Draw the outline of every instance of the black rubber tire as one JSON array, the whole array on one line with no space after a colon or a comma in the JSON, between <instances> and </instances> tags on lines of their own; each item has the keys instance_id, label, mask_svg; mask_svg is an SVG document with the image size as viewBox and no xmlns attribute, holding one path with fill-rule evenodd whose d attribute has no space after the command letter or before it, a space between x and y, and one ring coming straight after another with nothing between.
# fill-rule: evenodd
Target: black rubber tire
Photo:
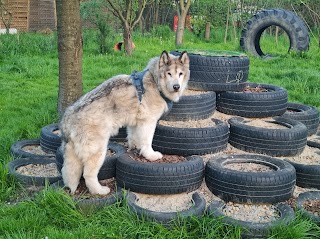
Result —
<instances>
[{"instance_id":1,"label":"black rubber tire","mask_svg":"<svg viewBox=\"0 0 320 239\"><path fill-rule=\"evenodd\" d=\"M211 192L225 201L239 202L244 203L278 203L289 199L293 193L296 180L295 168L289 163L279 159L270 157L269 156L249 154L241 154L237 155L231 155L217 156L210 159L207 163L205 169L205 180L207 186ZM261 164L270 167L273 171L263 172L248 172L229 169L223 166L232 163L250 163Z\"/></svg>"},{"instance_id":2,"label":"black rubber tire","mask_svg":"<svg viewBox=\"0 0 320 239\"><path fill-rule=\"evenodd\" d=\"M47 153L43 155L41 154L34 154L23 150L24 147L32 145L40 146L40 140L38 139L34 139L30 140L24 140L18 141L12 145L10 151L12 155L15 159L19 158L23 158L42 159L46 159L50 158L53 159L55 158L55 154L53 153Z\"/></svg>"},{"instance_id":3,"label":"black rubber tire","mask_svg":"<svg viewBox=\"0 0 320 239\"><path fill-rule=\"evenodd\" d=\"M227 146L229 135L229 129L227 123L223 121L215 119L211 119L217 124L213 127L199 128L183 128L171 127L158 124L156 128L153 140L153 149L165 154L180 155L184 156L197 155L201 155L205 154L214 153L224 150Z\"/></svg>"},{"instance_id":4,"label":"black rubber tire","mask_svg":"<svg viewBox=\"0 0 320 239\"><path fill-rule=\"evenodd\" d=\"M194 203L195 204L188 209L182 211L174 212L160 212L154 211L147 209L141 207L136 204L136 196L133 192L128 192L126 199L127 199L128 207L140 217L142 218L146 218L150 220L154 220L160 223L167 224L168 224L174 220L180 219L184 219L192 217L198 217L203 215L205 211L206 205L205 199L199 194L196 192L192 194L192 199Z\"/></svg>"},{"instance_id":5,"label":"black rubber tire","mask_svg":"<svg viewBox=\"0 0 320 239\"><path fill-rule=\"evenodd\" d=\"M296 206L303 214L305 216L308 218L309 218L319 225L320 225L320 217L319 215L317 216L308 211L304 208L304 205L305 201L310 200L320 200L320 191L310 191L299 194L299 195L296 202Z\"/></svg>"},{"instance_id":6,"label":"black rubber tire","mask_svg":"<svg viewBox=\"0 0 320 239\"><path fill-rule=\"evenodd\" d=\"M111 194L106 197L101 198L89 199L84 199L76 200L76 207L81 210L83 214L88 214L103 208L105 206L114 204L122 200L123 198L122 188L117 187L117 191ZM59 189L64 188L65 184L64 186L63 180L60 180L50 186L55 189Z\"/></svg>"},{"instance_id":7,"label":"black rubber tire","mask_svg":"<svg viewBox=\"0 0 320 239\"><path fill-rule=\"evenodd\" d=\"M109 142L108 147L110 150L114 152L114 155L110 156L106 156L103 164L99 171L98 175L98 179L101 180L108 179L114 177L115 177L116 171L116 162L119 156L124 153L126 152L126 148L123 146L117 143L113 142ZM59 147L56 152L56 155L57 167L60 173L63 166L64 159L63 152L61 147Z\"/></svg>"},{"instance_id":8,"label":"black rubber tire","mask_svg":"<svg viewBox=\"0 0 320 239\"><path fill-rule=\"evenodd\" d=\"M114 136L111 136L109 141L118 142L125 142L127 139L127 131L126 127L122 127L121 129L120 127L118 134Z\"/></svg>"},{"instance_id":9,"label":"black rubber tire","mask_svg":"<svg viewBox=\"0 0 320 239\"><path fill-rule=\"evenodd\" d=\"M305 125L298 121L280 117L273 117L274 121L268 121L288 127L287 129L274 129L252 126L244 124L249 121L239 117L235 117L228 120L230 127L230 132L229 143L233 146L244 151L249 152L269 155L270 156L293 156L301 154L307 144L307 129Z\"/></svg>"},{"instance_id":10,"label":"black rubber tire","mask_svg":"<svg viewBox=\"0 0 320 239\"><path fill-rule=\"evenodd\" d=\"M172 121L180 121L199 120L206 119L210 117L214 112L216 108L216 92L204 92L200 94L182 96L178 102L173 104L173 106L169 113L164 117L161 118L161 120Z\"/></svg>"},{"instance_id":11,"label":"black rubber tire","mask_svg":"<svg viewBox=\"0 0 320 239\"><path fill-rule=\"evenodd\" d=\"M54 131L60 130L59 129L59 124L57 123L53 124L52 124L45 126L41 129L40 138L40 144L41 148L44 152L51 153L55 153L57 149L61 144L61 139L60 135L54 133Z\"/></svg>"},{"instance_id":12,"label":"black rubber tire","mask_svg":"<svg viewBox=\"0 0 320 239\"><path fill-rule=\"evenodd\" d=\"M227 51L224 52L224 54L219 53L219 55L215 56L204 51L198 51L202 53L196 54L188 52L188 54L190 61L190 78L188 84L188 89L211 91L242 90L245 85L244 83L248 80L249 66L249 60L248 56L239 53L233 54ZM171 54L175 55L179 55L182 53L178 51L172 51Z\"/></svg>"},{"instance_id":13,"label":"black rubber tire","mask_svg":"<svg viewBox=\"0 0 320 239\"><path fill-rule=\"evenodd\" d=\"M317 131L315 138L308 139L307 144L307 145L311 147L320 148L320 131Z\"/></svg>"},{"instance_id":14,"label":"black rubber tire","mask_svg":"<svg viewBox=\"0 0 320 239\"><path fill-rule=\"evenodd\" d=\"M310 40L308 30L306 26L302 20L296 15L293 12L282 9L266 9L258 12L248 21L242 31L240 39L240 45L243 50L249 52L255 56L265 56L265 53L261 50L260 41L261 36L265 29L269 27L274 25L279 27L285 31L289 37L290 42L290 46L288 51L293 50L297 52L306 51L308 50Z\"/></svg>"},{"instance_id":15,"label":"black rubber tire","mask_svg":"<svg viewBox=\"0 0 320 239\"><path fill-rule=\"evenodd\" d=\"M231 92L233 91L222 92L217 95L217 110L225 114L234 115L251 118L259 118L277 116L281 115L285 113L287 109L288 93L284 88L278 86L267 84L251 83L247 83L247 87L253 88L257 87L261 87L267 90L267 92Z\"/></svg>"},{"instance_id":16,"label":"black rubber tire","mask_svg":"<svg viewBox=\"0 0 320 239\"><path fill-rule=\"evenodd\" d=\"M316 133L319 123L319 113L318 109L312 106L304 105L304 104L288 102L287 109L287 111L281 116L283 117L300 121L301 122L307 126L308 132L308 136L310 136Z\"/></svg>"},{"instance_id":17,"label":"black rubber tire","mask_svg":"<svg viewBox=\"0 0 320 239\"><path fill-rule=\"evenodd\" d=\"M216 218L220 218L224 223L235 226L239 226L244 230L241 230L241 238L265 238L268 236L272 229L282 225L287 225L295 219L295 214L293 209L289 205L282 203L275 205L277 210L279 213L279 217L275 221L264 223L258 223L246 221L237 220L225 215L223 209L225 206L225 202L221 201L214 201L207 207L207 213L211 216Z\"/></svg>"},{"instance_id":18,"label":"black rubber tire","mask_svg":"<svg viewBox=\"0 0 320 239\"><path fill-rule=\"evenodd\" d=\"M294 162L289 159L284 159L288 162L294 166L296 170L296 185L302 187L309 188L313 188L320 189L320 166L319 164L315 165L307 165Z\"/></svg>"},{"instance_id":19,"label":"black rubber tire","mask_svg":"<svg viewBox=\"0 0 320 239\"><path fill-rule=\"evenodd\" d=\"M61 176L51 177L31 176L21 174L16 171L19 167L32 164L49 164L53 163L56 164L56 161L52 159L42 159L26 158L22 158L20 159L16 159L8 163L8 170L9 174L16 178L21 184L28 186L33 186L31 185L40 186L45 186L46 182L50 184L54 183L62 179L62 177Z\"/></svg>"},{"instance_id":20,"label":"black rubber tire","mask_svg":"<svg viewBox=\"0 0 320 239\"><path fill-rule=\"evenodd\" d=\"M187 160L179 163L170 163L142 162L132 159L129 154L123 154L117 159L116 170L116 177L117 185L122 188L129 189L130 191L149 194L174 194L193 191L200 187L204 176L204 163L202 158L198 156L194 156L186 157Z\"/></svg>"}]
</instances>

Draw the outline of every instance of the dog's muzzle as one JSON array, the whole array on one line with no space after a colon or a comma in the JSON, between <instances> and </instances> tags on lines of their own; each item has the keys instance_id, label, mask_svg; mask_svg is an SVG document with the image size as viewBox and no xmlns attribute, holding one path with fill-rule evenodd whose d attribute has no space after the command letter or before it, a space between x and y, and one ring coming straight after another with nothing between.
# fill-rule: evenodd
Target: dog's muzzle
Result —
<instances>
[{"instance_id":1,"label":"dog's muzzle","mask_svg":"<svg viewBox=\"0 0 320 239\"><path fill-rule=\"evenodd\" d=\"M180 85L178 84L174 84L173 87L174 91L177 92L179 91L180 87Z\"/></svg>"}]
</instances>

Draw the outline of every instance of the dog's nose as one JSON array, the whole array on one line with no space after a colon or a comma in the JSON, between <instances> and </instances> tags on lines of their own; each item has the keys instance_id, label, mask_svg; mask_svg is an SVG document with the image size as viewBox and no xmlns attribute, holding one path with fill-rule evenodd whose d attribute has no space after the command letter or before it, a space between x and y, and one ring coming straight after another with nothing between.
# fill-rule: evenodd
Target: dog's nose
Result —
<instances>
[{"instance_id":1,"label":"dog's nose","mask_svg":"<svg viewBox=\"0 0 320 239\"><path fill-rule=\"evenodd\" d=\"M177 91L180 89L180 85L178 84L174 84L173 87L174 90Z\"/></svg>"}]
</instances>

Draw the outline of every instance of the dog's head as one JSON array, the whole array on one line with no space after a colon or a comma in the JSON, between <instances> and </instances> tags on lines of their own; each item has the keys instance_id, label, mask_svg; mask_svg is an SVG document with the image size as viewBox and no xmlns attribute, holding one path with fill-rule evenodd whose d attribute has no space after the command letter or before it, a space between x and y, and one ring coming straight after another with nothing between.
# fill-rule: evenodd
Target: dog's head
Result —
<instances>
[{"instance_id":1,"label":"dog's head","mask_svg":"<svg viewBox=\"0 0 320 239\"><path fill-rule=\"evenodd\" d=\"M159 80L159 85L160 89L165 96L172 101L177 102L183 93L187 86L188 81L190 76L189 63L189 58L186 51L182 52L180 56L176 56L169 54L165 51L163 51L160 57L158 66L160 75Z\"/></svg>"}]
</instances>

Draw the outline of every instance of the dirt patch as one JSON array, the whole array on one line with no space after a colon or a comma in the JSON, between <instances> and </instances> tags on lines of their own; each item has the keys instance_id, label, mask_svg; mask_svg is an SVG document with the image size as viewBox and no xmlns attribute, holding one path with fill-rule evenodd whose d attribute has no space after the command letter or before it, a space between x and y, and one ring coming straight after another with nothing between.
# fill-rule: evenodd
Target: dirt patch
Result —
<instances>
[{"instance_id":1,"label":"dirt patch","mask_svg":"<svg viewBox=\"0 0 320 239\"><path fill-rule=\"evenodd\" d=\"M137 205L141 207L152 211L161 212L173 212L185 210L189 209L193 204L192 197L192 195L186 194L161 195L153 195L147 194L135 193L136 197L137 197L136 202Z\"/></svg>"},{"instance_id":2,"label":"dirt patch","mask_svg":"<svg viewBox=\"0 0 320 239\"><path fill-rule=\"evenodd\" d=\"M21 148L21 149L26 152L33 154L40 155L45 155L52 156L55 154L49 153L44 152L41 148L40 145L28 145Z\"/></svg>"},{"instance_id":3,"label":"dirt patch","mask_svg":"<svg viewBox=\"0 0 320 239\"><path fill-rule=\"evenodd\" d=\"M217 124L210 118L208 119L193 121L170 121L160 120L159 123L161 125L170 127L183 128L200 128L213 127Z\"/></svg>"},{"instance_id":4,"label":"dirt patch","mask_svg":"<svg viewBox=\"0 0 320 239\"><path fill-rule=\"evenodd\" d=\"M134 160L146 163L154 162L157 163L177 163L182 162L187 160L185 157L177 155L168 155L164 154L162 158L155 161L151 161L147 160L144 156L140 155L138 150L134 149L136 150L132 150L128 151L129 156Z\"/></svg>"},{"instance_id":5,"label":"dirt patch","mask_svg":"<svg viewBox=\"0 0 320 239\"><path fill-rule=\"evenodd\" d=\"M28 176L49 177L56 177L60 176L60 175L59 171L58 171L55 163L51 163L47 164L28 164L17 168L16 171L17 172L20 174Z\"/></svg>"},{"instance_id":6,"label":"dirt patch","mask_svg":"<svg viewBox=\"0 0 320 239\"><path fill-rule=\"evenodd\" d=\"M308 136L308 140L315 142L320 144L320 132L319 135L313 135L309 137Z\"/></svg>"},{"instance_id":7,"label":"dirt patch","mask_svg":"<svg viewBox=\"0 0 320 239\"><path fill-rule=\"evenodd\" d=\"M256 127L260 127L270 129L287 129L289 128L283 125L279 124L276 122L271 118L269 119L257 119L249 120L245 122L246 124L247 125Z\"/></svg>"},{"instance_id":8,"label":"dirt patch","mask_svg":"<svg viewBox=\"0 0 320 239\"><path fill-rule=\"evenodd\" d=\"M183 94L183 96L197 95L201 95L202 94L207 93L207 91L198 91L194 90L186 89Z\"/></svg>"},{"instance_id":9,"label":"dirt patch","mask_svg":"<svg viewBox=\"0 0 320 239\"><path fill-rule=\"evenodd\" d=\"M116 183L115 178L109 178L111 179L99 180L99 183L103 186L108 186L110 189L110 193L106 195L101 195L91 194L86 186L85 182L84 180L80 180L80 182L74 194L71 194L70 189L66 188L64 188L64 191L70 195L72 197L77 200L82 199L91 199L106 198L108 197L115 192L116 192Z\"/></svg>"},{"instance_id":10,"label":"dirt patch","mask_svg":"<svg viewBox=\"0 0 320 239\"><path fill-rule=\"evenodd\" d=\"M257 223L265 223L274 221L280 217L279 213L275 206L270 204L242 204L230 202L228 202L222 210L225 215L233 218L233 219Z\"/></svg>"},{"instance_id":11,"label":"dirt patch","mask_svg":"<svg viewBox=\"0 0 320 239\"><path fill-rule=\"evenodd\" d=\"M303 205L303 208L309 212L310 212L315 216L320 216L320 200L318 199L316 200L306 200Z\"/></svg>"},{"instance_id":12,"label":"dirt patch","mask_svg":"<svg viewBox=\"0 0 320 239\"><path fill-rule=\"evenodd\" d=\"M318 148L307 146L306 146L302 153L299 155L291 157L280 157L280 158L289 160L300 164L311 165L319 165L320 163L320 149Z\"/></svg>"},{"instance_id":13,"label":"dirt patch","mask_svg":"<svg viewBox=\"0 0 320 239\"><path fill-rule=\"evenodd\" d=\"M237 162L233 160L233 162L230 162L226 161L225 165L224 163L224 168L225 168L238 171L247 172L267 172L274 171L273 169L265 165L256 163L248 162Z\"/></svg>"},{"instance_id":14,"label":"dirt patch","mask_svg":"<svg viewBox=\"0 0 320 239\"><path fill-rule=\"evenodd\" d=\"M244 90L243 91L243 92L248 93L256 93L265 92L269 92L269 90L264 88L260 86L253 87L247 86L246 86Z\"/></svg>"},{"instance_id":15,"label":"dirt patch","mask_svg":"<svg viewBox=\"0 0 320 239\"><path fill-rule=\"evenodd\" d=\"M61 136L61 130L57 129L57 130L52 131L52 133L58 136Z\"/></svg>"}]
</instances>

